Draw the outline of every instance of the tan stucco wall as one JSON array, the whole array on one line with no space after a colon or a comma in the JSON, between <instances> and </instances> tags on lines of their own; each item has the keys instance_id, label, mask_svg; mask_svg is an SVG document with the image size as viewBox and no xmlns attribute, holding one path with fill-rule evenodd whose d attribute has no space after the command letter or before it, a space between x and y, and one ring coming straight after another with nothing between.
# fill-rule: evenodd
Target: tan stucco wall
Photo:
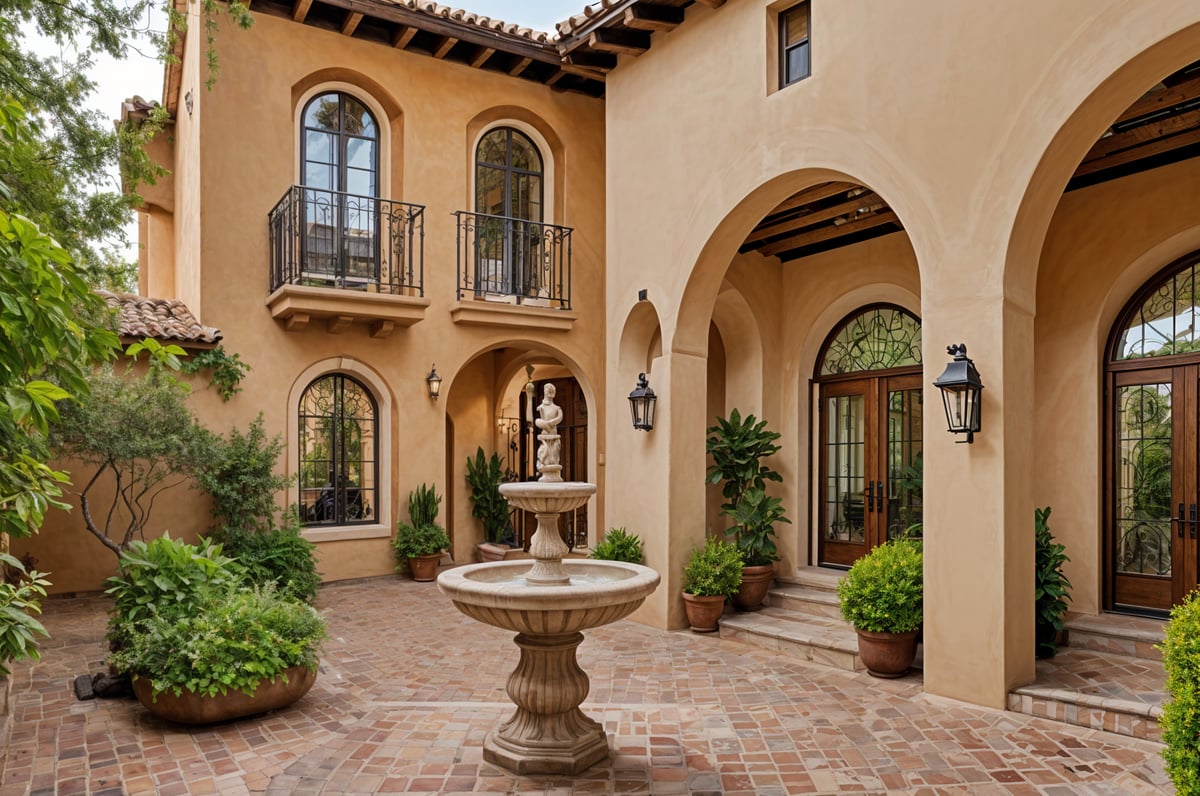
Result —
<instances>
[{"instance_id":1,"label":"tan stucco wall","mask_svg":"<svg viewBox=\"0 0 1200 796\"><path fill-rule=\"evenodd\" d=\"M703 419L687 402L703 385L706 338L723 280L746 233L780 200L809 185L843 176L878 191L900 216L911 253L897 273L884 266L870 282L831 268L833 286L822 285L807 260L784 267L805 288L783 294L783 343L806 338L787 330L838 297L796 306L792 296L858 285L863 302L887 293L922 316L927 376L941 372L947 343L966 342L984 377L984 431L972 446L957 446L945 432L937 392L927 385L925 398L926 576L925 685L932 692L1002 707L1008 688L1033 677L1031 512L1036 501L1033 462L1047 444L1034 431L1034 317L1040 313L1034 281L1045 230L1069 174L1109 122L1160 77L1194 60L1198 8L1183 1L1134 6L1117 2L1018 3L1001 6L940 2L882 4L864 1L812 4L812 77L775 92L768 3L734 2L715 10L691 6L684 27L655 38L653 49L635 60L627 59L608 77L608 225L609 347L620 351L634 286L647 288L662 325L663 355L655 365L663 435L650 443L610 430L609 457L628 456L634 470L610 489L609 510L629 501L666 529L664 585L646 612L679 626L679 564L704 525L704 501L693 461L702 459ZM812 363L783 358L780 380L763 367L763 414L774 405L797 452L808 446L806 386ZM807 510L807 465L790 475L790 500ZM649 475L669 462L670 487L662 490ZM799 535L785 558L798 563ZM610 362L610 373L627 378L621 363ZM899 298L918 293L919 307Z\"/></svg>"}]
</instances>

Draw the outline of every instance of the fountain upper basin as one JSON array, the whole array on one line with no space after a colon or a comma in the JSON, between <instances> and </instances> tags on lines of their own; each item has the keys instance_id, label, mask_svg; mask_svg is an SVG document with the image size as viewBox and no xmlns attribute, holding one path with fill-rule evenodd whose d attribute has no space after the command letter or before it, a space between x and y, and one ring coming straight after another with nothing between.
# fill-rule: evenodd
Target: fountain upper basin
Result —
<instances>
[{"instance_id":1,"label":"fountain upper basin","mask_svg":"<svg viewBox=\"0 0 1200 796\"><path fill-rule=\"evenodd\" d=\"M648 567L621 562L573 559L563 562L563 567L574 582L566 585L527 585L524 576L533 568L533 562L525 560L470 565L445 571L438 577L438 586L464 614L484 623L522 633L541 634L571 633L617 621L631 613L655 590L660 581L660 573Z\"/></svg>"},{"instance_id":2,"label":"fountain upper basin","mask_svg":"<svg viewBox=\"0 0 1200 796\"><path fill-rule=\"evenodd\" d=\"M597 490L596 484L582 482L534 482L517 482L501 484L499 489L510 503L522 509L539 513L564 513L583 506Z\"/></svg>"}]
</instances>

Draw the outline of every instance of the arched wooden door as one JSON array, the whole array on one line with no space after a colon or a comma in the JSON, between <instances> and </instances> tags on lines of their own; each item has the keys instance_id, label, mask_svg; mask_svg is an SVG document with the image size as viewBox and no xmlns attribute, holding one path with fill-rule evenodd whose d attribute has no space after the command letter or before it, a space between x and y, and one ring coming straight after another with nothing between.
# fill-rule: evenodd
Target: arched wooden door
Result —
<instances>
[{"instance_id":1,"label":"arched wooden door","mask_svg":"<svg viewBox=\"0 0 1200 796\"><path fill-rule=\"evenodd\" d=\"M841 322L824 344L814 379L818 387L818 533L817 562L824 566L847 567L869 550L922 522L922 423L923 415L920 320L901 308L890 305L876 305L861 309Z\"/></svg>"},{"instance_id":2,"label":"arched wooden door","mask_svg":"<svg viewBox=\"0 0 1200 796\"><path fill-rule=\"evenodd\" d=\"M1122 312L1111 336L1106 366L1106 398L1108 422L1105 471L1106 512L1104 538L1107 607L1117 611L1158 614L1166 612L1197 586L1200 554L1200 332L1196 325L1200 315L1200 255L1200 251L1169 265L1138 292Z\"/></svg>"}]
</instances>

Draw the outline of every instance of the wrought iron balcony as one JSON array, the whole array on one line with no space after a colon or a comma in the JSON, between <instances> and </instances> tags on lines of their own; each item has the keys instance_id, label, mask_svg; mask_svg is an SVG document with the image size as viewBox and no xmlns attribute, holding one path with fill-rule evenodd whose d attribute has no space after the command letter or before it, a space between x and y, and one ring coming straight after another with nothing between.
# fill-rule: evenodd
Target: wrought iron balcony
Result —
<instances>
[{"instance_id":1,"label":"wrought iron balcony","mask_svg":"<svg viewBox=\"0 0 1200 796\"><path fill-rule=\"evenodd\" d=\"M457 211L457 258L458 280L457 297L460 302L467 298L493 298L533 306L567 310L571 308L571 228L546 223L486 214Z\"/></svg>"},{"instance_id":2,"label":"wrought iron balcony","mask_svg":"<svg viewBox=\"0 0 1200 796\"><path fill-rule=\"evenodd\" d=\"M423 206L374 197L361 196L303 186L291 186L269 214L271 250L270 288L272 293L285 284L400 295L423 296Z\"/></svg>"}]
</instances>

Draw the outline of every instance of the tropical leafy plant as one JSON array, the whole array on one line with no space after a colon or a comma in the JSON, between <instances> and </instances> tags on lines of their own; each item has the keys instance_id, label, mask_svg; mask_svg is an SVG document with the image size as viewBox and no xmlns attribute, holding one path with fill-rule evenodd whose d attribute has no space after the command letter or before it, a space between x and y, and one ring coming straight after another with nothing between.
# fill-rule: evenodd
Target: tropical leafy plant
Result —
<instances>
[{"instance_id":1,"label":"tropical leafy plant","mask_svg":"<svg viewBox=\"0 0 1200 796\"><path fill-rule=\"evenodd\" d=\"M1194 591L1172 610L1164 640L1158 648L1162 651L1168 701L1164 704L1159 721L1165 746L1162 753L1167 773L1180 796L1197 796L1200 792L1200 592Z\"/></svg>"},{"instance_id":2,"label":"tropical leafy plant","mask_svg":"<svg viewBox=\"0 0 1200 796\"><path fill-rule=\"evenodd\" d=\"M210 370L210 385L217 389L223 401L227 402L236 394L241 391L240 382L250 370L249 365L242 361L237 353L229 355L221 345L214 348L203 351L184 361L181 368L185 374L194 375L203 370Z\"/></svg>"},{"instance_id":3,"label":"tropical leafy plant","mask_svg":"<svg viewBox=\"0 0 1200 796\"><path fill-rule=\"evenodd\" d=\"M178 696L186 689L202 696L217 696L236 689L251 696L261 682L281 678L290 667L303 666L315 670L321 644L327 635L324 621L311 606L277 593L271 585L250 590L234 589L208 594L187 613L173 617L157 614L148 619L128 645L110 654L110 663L120 670L150 680L155 694L169 691Z\"/></svg>"},{"instance_id":4,"label":"tropical leafy plant","mask_svg":"<svg viewBox=\"0 0 1200 796\"><path fill-rule=\"evenodd\" d=\"M706 474L707 484L723 484L722 495L726 499L721 511L735 523L727 532L731 534L742 553L746 567L770 564L778 558L773 525L778 522L787 522L779 499L767 497L765 491L767 481L782 482L782 475L760 461L778 452L780 448L775 442L781 434L768 430L766 421L758 421L752 413L743 419L735 407L727 420L718 416L716 424L707 429L706 450L713 462ZM742 505L748 499L751 504Z\"/></svg>"},{"instance_id":5,"label":"tropical leafy plant","mask_svg":"<svg viewBox=\"0 0 1200 796\"><path fill-rule=\"evenodd\" d=\"M10 675L9 662L25 659L38 659L40 655L37 645L37 637L48 637L46 630L33 616L40 614L40 599L46 596L45 588L50 584L42 574L34 570L27 571L21 561L8 554L0 553L0 568L6 568L17 576L15 583L0 579L0 676Z\"/></svg>"},{"instance_id":6,"label":"tropical leafy plant","mask_svg":"<svg viewBox=\"0 0 1200 796\"><path fill-rule=\"evenodd\" d=\"M441 498L436 491L436 486L430 486L423 483L410 493L408 502L410 523L399 522L397 528L397 533L392 542L397 564L396 571L402 571L410 558L439 554L450 547L451 541L441 526L436 523Z\"/></svg>"},{"instance_id":7,"label":"tropical leafy plant","mask_svg":"<svg viewBox=\"0 0 1200 796\"><path fill-rule=\"evenodd\" d=\"M684 591L695 596L723 596L728 598L737 593L741 584L743 563L741 553L736 545L717 537L709 537L703 547L694 550L684 570L683 587Z\"/></svg>"},{"instance_id":8,"label":"tropical leafy plant","mask_svg":"<svg viewBox=\"0 0 1200 796\"><path fill-rule=\"evenodd\" d=\"M628 533L624 527L615 527L608 530L601 541L596 544L589 557L593 559L616 561L639 564L644 562L643 542L638 535Z\"/></svg>"},{"instance_id":9,"label":"tropical leafy plant","mask_svg":"<svg viewBox=\"0 0 1200 796\"><path fill-rule=\"evenodd\" d=\"M505 470L498 454L493 453L489 460L485 455L483 449L479 447L474 457L468 457L466 479L471 489L472 516L482 522L485 541L492 543L505 543L513 538L510 517L510 509L508 501L499 491L499 486L506 481Z\"/></svg>"},{"instance_id":10,"label":"tropical leafy plant","mask_svg":"<svg viewBox=\"0 0 1200 796\"><path fill-rule=\"evenodd\" d=\"M430 486L423 483L409 494L408 506L411 524L418 527L436 523L442 498L436 493L436 485Z\"/></svg>"},{"instance_id":11,"label":"tropical leafy plant","mask_svg":"<svg viewBox=\"0 0 1200 796\"><path fill-rule=\"evenodd\" d=\"M838 593L843 618L858 630L902 634L918 629L923 619L923 559L921 542L912 538L890 541L877 547L856 561L839 584Z\"/></svg>"},{"instance_id":12,"label":"tropical leafy plant","mask_svg":"<svg viewBox=\"0 0 1200 796\"><path fill-rule=\"evenodd\" d=\"M1037 657L1053 657L1058 649L1057 638L1063 627L1063 616L1067 609L1072 584L1062 571L1062 565L1070 560L1066 555L1064 545L1056 543L1047 523L1052 509L1048 506L1043 509L1035 509L1035 604Z\"/></svg>"},{"instance_id":13,"label":"tropical leafy plant","mask_svg":"<svg viewBox=\"0 0 1200 796\"><path fill-rule=\"evenodd\" d=\"M293 506L282 514L282 524L263 530L246 530L235 527L224 528L216 537L228 555L236 559L244 571L244 582L250 586L273 584L281 594L307 602L315 598L320 582L315 559L316 546L301 535L301 527L297 507Z\"/></svg>"}]
</instances>

